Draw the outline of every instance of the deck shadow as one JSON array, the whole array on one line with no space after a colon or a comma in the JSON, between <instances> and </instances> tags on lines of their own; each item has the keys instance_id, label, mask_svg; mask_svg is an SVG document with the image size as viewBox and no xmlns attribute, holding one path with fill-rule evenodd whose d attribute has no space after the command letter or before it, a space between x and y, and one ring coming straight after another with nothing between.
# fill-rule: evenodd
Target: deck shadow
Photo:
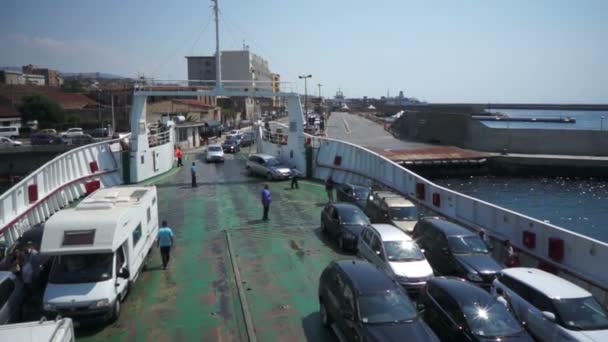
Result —
<instances>
[{"instance_id":1,"label":"deck shadow","mask_svg":"<svg viewBox=\"0 0 608 342\"><path fill-rule=\"evenodd\" d=\"M302 320L302 326L305 335L306 341L314 342L321 341L338 341L338 340L331 330L323 326L321 321L319 312L317 311L305 316Z\"/></svg>"}]
</instances>

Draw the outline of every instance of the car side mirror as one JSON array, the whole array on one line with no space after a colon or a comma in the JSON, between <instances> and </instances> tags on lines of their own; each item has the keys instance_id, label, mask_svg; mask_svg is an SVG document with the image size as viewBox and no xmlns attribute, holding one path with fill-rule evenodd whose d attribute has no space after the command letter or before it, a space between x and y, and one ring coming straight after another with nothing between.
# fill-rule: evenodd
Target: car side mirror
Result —
<instances>
[{"instance_id":1,"label":"car side mirror","mask_svg":"<svg viewBox=\"0 0 608 342\"><path fill-rule=\"evenodd\" d=\"M353 321L354 320L354 316L353 312L349 311L343 310L341 314L342 314L342 318L349 321Z\"/></svg>"},{"instance_id":2,"label":"car side mirror","mask_svg":"<svg viewBox=\"0 0 608 342\"><path fill-rule=\"evenodd\" d=\"M444 255L448 255L450 254L448 249L447 247L443 247L441 250Z\"/></svg>"},{"instance_id":3,"label":"car side mirror","mask_svg":"<svg viewBox=\"0 0 608 342\"><path fill-rule=\"evenodd\" d=\"M128 269L123 269L118 273L118 277L122 278L127 279L130 277L130 273Z\"/></svg>"},{"instance_id":4,"label":"car side mirror","mask_svg":"<svg viewBox=\"0 0 608 342\"><path fill-rule=\"evenodd\" d=\"M551 312L547 311L543 311L542 314L543 317L548 320L552 322L555 322L556 318L555 314Z\"/></svg>"}]
</instances>

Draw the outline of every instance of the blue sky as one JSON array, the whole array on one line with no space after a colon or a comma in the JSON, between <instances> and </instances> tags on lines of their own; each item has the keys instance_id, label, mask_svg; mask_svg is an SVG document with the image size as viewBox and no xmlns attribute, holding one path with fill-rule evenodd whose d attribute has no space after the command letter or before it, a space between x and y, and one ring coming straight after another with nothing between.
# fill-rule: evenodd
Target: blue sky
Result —
<instances>
[{"instance_id":1,"label":"blue sky","mask_svg":"<svg viewBox=\"0 0 608 342\"><path fill-rule=\"evenodd\" d=\"M323 95L332 95L341 87L348 97L393 95L402 89L406 95L433 102L547 102L608 103L608 1L596 0L567 1L557 0L461 1L353 0L220 0L223 49L240 49L245 41L253 51L268 59L271 68L302 92L303 84L296 83L298 74L313 74L310 84L321 83ZM0 66L34 64L56 68L62 71L99 71L128 76L144 75L162 79L182 79L186 77L185 55L214 53L214 39L210 0L102 0L2 0L0 15Z\"/></svg>"}]
</instances>

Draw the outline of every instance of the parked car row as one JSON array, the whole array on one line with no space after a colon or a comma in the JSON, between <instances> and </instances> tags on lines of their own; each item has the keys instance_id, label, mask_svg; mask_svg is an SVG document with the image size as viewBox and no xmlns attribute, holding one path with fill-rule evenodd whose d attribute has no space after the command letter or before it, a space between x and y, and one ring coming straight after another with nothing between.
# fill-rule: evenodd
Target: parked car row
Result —
<instances>
[{"instance_id":1,"label":"parked car row","mask_svg":"<svg viewBox=\"0 0 608 342\"><path fill-rule=\"evenodd\" d=\"M410 201L393 192L372 191L369 187L351 184L339 184L337 188L338 198L349 202L328 203L321 212L321 231L335 241L340 250L355 253L365 260L349 260L332 262L322 274L319 283L320 316L323 324L331 327L340 339L352 341L395 341L407 338L419 341L509 341L608 341L608 312L589 292L557 276L538 269L521 267L506 268L491 256L491 248L477 233L441 217L418 217L416 206ZM413 311L412 299L416 301L421 312Z\"/></svg>"}]
</instances>

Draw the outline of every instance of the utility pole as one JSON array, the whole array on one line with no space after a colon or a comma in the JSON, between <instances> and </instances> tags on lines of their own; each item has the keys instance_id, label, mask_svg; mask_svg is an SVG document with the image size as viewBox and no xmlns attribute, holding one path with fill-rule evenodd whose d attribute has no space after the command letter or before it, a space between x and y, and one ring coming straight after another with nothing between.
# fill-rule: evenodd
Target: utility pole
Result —
<instances>
[{"instance_id":1,"label":"utility pole","mask_svg":"<svg viewBox=\"0 0 608 342\"><path fill-rule=\"evenodd\" d=\"M220 51L219 28L219 9L218 0L211 0L214 4L215 27L216 49L216 90L222 89L221 76L221 55Z\"/></svg>"},{"instance_id":2,"label":"utility pole","mask_svg":"<svg viewBox=\"0 0 608 342\"><path fill-rule=\"evenodd\" d=\"M112 132L108 132L109 135L113 136L113 135L116 130L115 121L114 102L114 97L112 92L111 95L111 106L112 124L111 122L112 128L111 126Z\"/></svg>"},{"instance_id":3,"label":"utility pole","mask_svg":"<svg viewBox=\"0 0 608 342\"><path fill-rule=\"evenodd\" d=\"M308 74L310 75L302 75L298 76L300 80L301 79L304 79L305 83L305 98L304 105L305 109L306 127L307 131L309 128L309 122L307 106L307 79L312 77L312 75Z\"/></svg>"}]
</instances>

